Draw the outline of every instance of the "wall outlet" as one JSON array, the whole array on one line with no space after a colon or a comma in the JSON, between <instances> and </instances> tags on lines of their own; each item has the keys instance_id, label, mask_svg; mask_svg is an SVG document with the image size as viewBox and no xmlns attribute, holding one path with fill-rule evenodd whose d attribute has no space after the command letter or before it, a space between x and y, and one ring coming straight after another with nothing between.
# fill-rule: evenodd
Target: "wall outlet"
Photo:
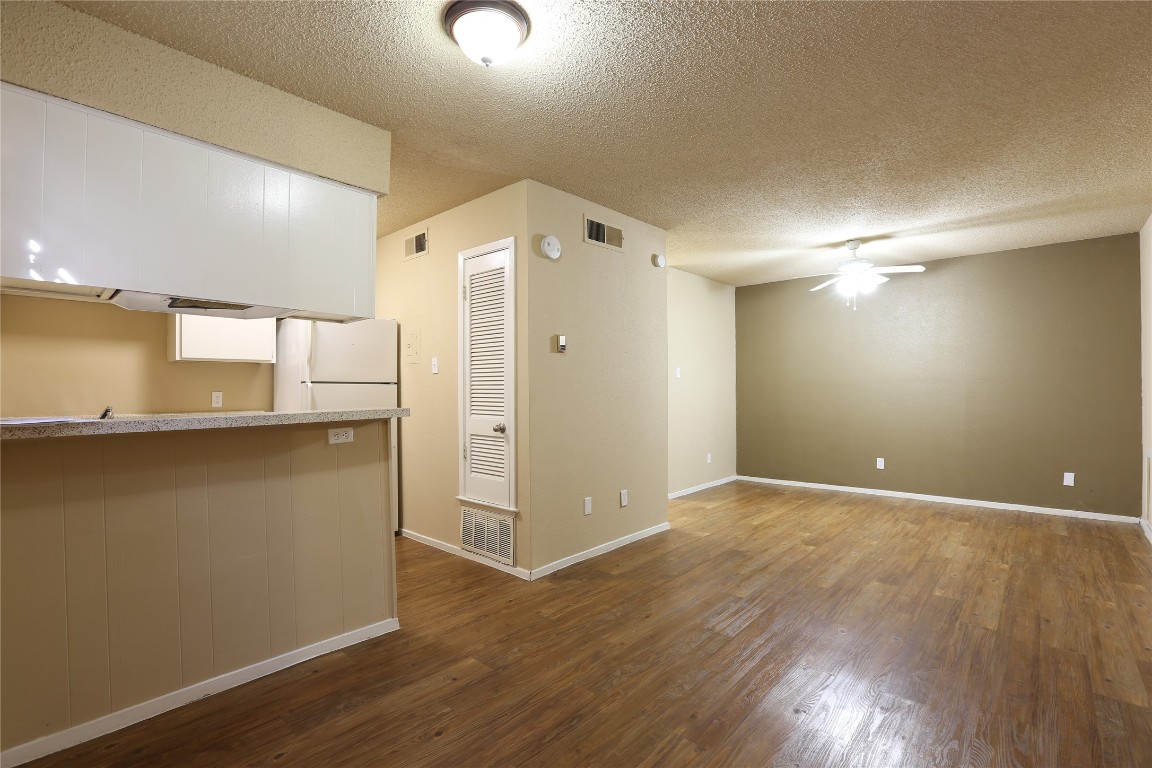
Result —
<instances>
[{"instance_id":1,"label":"wall outlet","mask_svg":"<svg viewBox=\"0 0 1152 768\"><path fill-rule=\"evenodd\" d=\"M336 428L328 430L328 444L349 443L353 441L353 428L349 427L345 428Z\"/></svg>"},{"instance_id":2,"label":"wall outlet","mask_svg":"<svg viewBox=\"0 0 1152 768\"><path fill-rule=\"evenodd\" d=\"M681 368L677 366L676 368L675 366L675 378L680 380L681 376Z\"/></svg>"},{"instance_id":3,"label":"wall outlet","mask_svg":"<svg viewBox=\"0 0 1152 768\"><path fill-rule=\"evenodd\" d=\"M213 391L211 394L211 406L214 408L222 408L223 404L223 393L220 391Z\"/></svg>"},{"instance_id":4,"label":"wall outlet","mask_svg":"<svg viewBox=\"0 0 1152 768\"><path fill-rule=\"evenodd\" d=\"M1075 486L1075 472L1064 472L1063 475L1063 486Z\"/></svg>"},{"instance_id":5,"label":"wall outlet","mask_svg":"<svg viewBox=\"0 0 1152 768\"><path fill-rule=\"evenodd\" d=\"M711 465L712 461L712 454L713 453L709 452L706 455L706 463Z\"/></svg>"},{"instance_id":6,"label":"wall outlet","mask_svg":"<svg viewBox=\"0 0 1152 768\"><path fill-rule=\"evenodd\" d=\"M627 489L622 489L620 492L620 506L625 508L628 504L628 493Z\"/></svg>"},{"instance_id":7,"label":"wall outlet","mask_svg":"<svg viewBox=\"0 0 1152 768\"><path fill-rule=\"evenodd\" d=\"M432 374L438 374L439 370L438 357L433 356L431 359L431 364Z\"/></svg>"},{"instance_id":8,"label":"wall outlet","mask_svg":"<svg viewBox=\"0 0 1152 768\"><path fill-rule=\"evenodd\" d=\"M880 457L876 458L876 469L881 470L885 470L885 459Z\"/></svg>"},{"instance_id":9,"label":"wall outlet","mask_svg":"<svg viewBox=\"0 0 1152 768\"><path fill-rule=\"evenodd\" d=\"M592 497L584 497L584 515L592 515Z\"/></svg>"}]
</instances>

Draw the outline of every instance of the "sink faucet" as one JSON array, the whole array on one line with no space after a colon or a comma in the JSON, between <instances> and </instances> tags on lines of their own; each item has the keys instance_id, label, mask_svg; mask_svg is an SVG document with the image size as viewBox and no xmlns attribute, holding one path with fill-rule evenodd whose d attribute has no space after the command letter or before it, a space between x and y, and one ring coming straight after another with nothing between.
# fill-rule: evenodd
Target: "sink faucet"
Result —
<instances>
[{"instance_id":1,"label":"sink faucet","mask_svg":"<svg viewBox=\"0 0 1152 768\"><path fill-rule=\"evenodd\" d=\"M114 417L113 407L109 404L104 410L99 417L99 419L110 419Z\"/></svg>"}]
</instances>

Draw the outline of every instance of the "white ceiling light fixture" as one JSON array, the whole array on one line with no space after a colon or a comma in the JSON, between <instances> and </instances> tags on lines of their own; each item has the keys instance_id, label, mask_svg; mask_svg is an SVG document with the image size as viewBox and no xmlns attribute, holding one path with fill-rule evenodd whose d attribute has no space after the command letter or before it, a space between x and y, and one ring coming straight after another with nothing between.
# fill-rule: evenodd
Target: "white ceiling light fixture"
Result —
<instances>
[{"instance_id":1,"label":"white ceiling light fixture","mask_svg":"<svg viewBox=\"0 0 1152 768\"><path fill-rule=\"evenodd\" d=\"M887 274L900 273L916 273L925 271L925 267L921 265L914 265L883 267L876 267L870 259L856 256L856 252L862 243L859 239L846 241L845 245L853 256L841 264L834 277L809 290L816 291L835 283L838 293L846 297L847 302L855 309L857 294L870 294L881 284L888 281Z\"/></svg>"},{"instance_id":2,"label":"white ceiling light fixture","mask_svg":"<svg viewBox=\"0 0 1152 768\"><path fill-rule=\"evenodd\" d=\"M497 65L507 60L524 41L528 35L530 27L528 17L517 4L503 0L457 0L446 9L444 19L445 29L469 59L486 67Z\"/></svg>"}]
</instances>

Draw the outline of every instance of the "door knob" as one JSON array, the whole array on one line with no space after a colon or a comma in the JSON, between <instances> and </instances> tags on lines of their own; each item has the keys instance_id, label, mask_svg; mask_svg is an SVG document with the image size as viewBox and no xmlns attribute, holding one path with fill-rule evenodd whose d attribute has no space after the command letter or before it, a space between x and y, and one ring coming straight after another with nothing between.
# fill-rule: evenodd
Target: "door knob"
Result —
<instances>
[{"instance_id":1,"label":"door knob","mask_svg":"<svg viewBox=\"0 0 1152 768\"><path fill-rule=\"evenodd\" d=\"M497 433L504 434L506 431L506 425L503 423L499 423L493 426L493 431Z\"/></svg>"}]
</instances>

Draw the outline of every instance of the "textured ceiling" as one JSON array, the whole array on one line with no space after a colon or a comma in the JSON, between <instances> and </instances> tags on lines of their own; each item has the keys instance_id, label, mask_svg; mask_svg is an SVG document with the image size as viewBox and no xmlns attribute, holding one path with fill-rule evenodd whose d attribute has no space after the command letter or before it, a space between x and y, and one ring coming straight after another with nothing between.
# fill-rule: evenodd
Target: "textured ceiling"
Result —
<instances>
[{"instance_id":1,"label":"textured ceiling","mask_svg":"<svg viewBox=\"0 0 1152 768\"><path fill-rule=\"evenodd\" d=\"M841 242L856 236L866 241L860 253L882 263L921 261L1136 231L1152 209L1152 3L1030 2L696 2L669 0L522 0L533 30L514 61L486 70L467 60L441 29L442 0L400 0L393 2L71 2L66 4L156 41L393 132L392 194L380 202L380 233L388 233L522 178L532 178L667 229L669 264L738 286L827 272L846 256Z\"/></svg>"}]
</instances>

